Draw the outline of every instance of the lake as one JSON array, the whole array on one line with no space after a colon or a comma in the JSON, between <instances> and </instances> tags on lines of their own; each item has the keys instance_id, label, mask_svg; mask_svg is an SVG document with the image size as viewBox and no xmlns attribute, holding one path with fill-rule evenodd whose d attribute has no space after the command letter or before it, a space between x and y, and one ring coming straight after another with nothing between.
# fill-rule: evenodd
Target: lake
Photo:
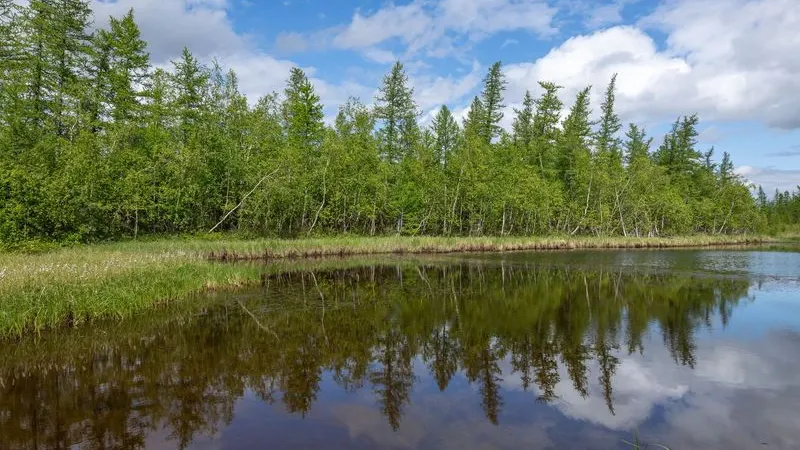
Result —
<instances>
[{"instance_id":1,"label":"lake","mask_svg":"<svg viewBox=\"0 0 800 450\"><path fill-rule=\"evenodd\" d=\"M121 323L111 322L23 339L0 347L0 449L89 448L149 448L232 449L267 448L584 449L648 448L790 449L800 447L800 248L761 248L702 250L528 252L348 260L319 269L264 275L260 284L231 293L206 294L204 307L185 314L167 308Z\"/></svg>"}]
</instances>

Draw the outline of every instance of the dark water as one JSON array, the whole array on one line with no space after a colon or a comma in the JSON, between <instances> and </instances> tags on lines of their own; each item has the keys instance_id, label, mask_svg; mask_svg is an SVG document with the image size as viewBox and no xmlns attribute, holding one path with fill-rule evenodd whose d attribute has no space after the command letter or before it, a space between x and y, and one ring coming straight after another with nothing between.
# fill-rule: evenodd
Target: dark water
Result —
<instances>
[{"instance_id":1,"label":"dark water","mask_svg":"<svg viewBox=\"0 0 800 450\"><path fill-rule=\"evenodd\" d=\"M800 254L789 249L761 250L526 253L452 257L433 260L394 260L353 268L263 276L263 286L245 290L192 314L165 312L127 322L25 341L0 349L0 449L63 448L277 448L584 449L632 448L626 441L665 445L671 449L800 449Z\"/></svg>"}]
</instances>

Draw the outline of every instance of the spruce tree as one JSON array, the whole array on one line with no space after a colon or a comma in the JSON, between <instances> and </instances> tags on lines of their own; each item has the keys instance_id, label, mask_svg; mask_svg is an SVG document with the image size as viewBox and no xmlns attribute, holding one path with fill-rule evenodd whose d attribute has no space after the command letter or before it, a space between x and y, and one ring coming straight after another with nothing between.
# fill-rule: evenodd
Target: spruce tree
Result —
<instances>
[{"instance_id":1,"label":"spruce tree","mask_svg":"<svg viewBox=\"0 0 800 450\"><path fill-rule=\"evenodd\" d=\"M735 176L734 170L734 166L729 153L727 152L723 152L723 158L719 166L719 176L722 182L726 184L730 182Z\"/></svg>"}]
</instances>

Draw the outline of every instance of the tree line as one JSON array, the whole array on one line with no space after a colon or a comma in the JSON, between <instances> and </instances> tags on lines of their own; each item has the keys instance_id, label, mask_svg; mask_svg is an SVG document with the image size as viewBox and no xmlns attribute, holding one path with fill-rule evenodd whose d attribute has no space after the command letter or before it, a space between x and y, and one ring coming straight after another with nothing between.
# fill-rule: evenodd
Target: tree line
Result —
<instances>
[{"instance_id":1,"label":"tree line","mask_svg":"<svg viewBox=\"0 0 800 450\"><path fill-rule=\"evenodd\" d=\"M429 125L423 126L406 71L398 61L385 76L372 106L353 98L341 105L333 123L325 124L322 103L311 81L300 68L291 69L284 92L265 94L251 105L240 91L236 74L215 63L204 65L186 48L168 70L153 67L132 11L95 30L88 0L31 0L27 6L0 0L0 242L11 243L42 239L80 241L215 230L298 237L314 233L475 235L536 234L573 234L647 236L693 233L738 233L764 230L770 207L757 201L725 152L719 164L697 145L697 115L680 116L658 145L635 123L624 128L615 108L616 76L606 86L598 122L592 119L589 87L581 90L566 111L558 84L540 81L540 94L526 92L520 109L515 109L511 130L502 129L506 82L499 62L492 65L462 122L444 105Z\"/></svg>"}]
</instances>

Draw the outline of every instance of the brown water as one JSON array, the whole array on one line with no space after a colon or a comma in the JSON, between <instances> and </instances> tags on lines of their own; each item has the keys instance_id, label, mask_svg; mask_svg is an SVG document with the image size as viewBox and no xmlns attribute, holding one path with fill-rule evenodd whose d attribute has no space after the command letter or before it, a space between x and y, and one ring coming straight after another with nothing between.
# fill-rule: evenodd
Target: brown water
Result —
<instances>
[{"instance_id":1,"label":"brown water","mask_svg":"<svg viewBox=\"0 0 800 450\"><path fill-rule=\"evenodd\" d=\"M427 261L396 259L358 268L264 276L263 285L218 299L200 313L158 312L129 321L28 340L0 349L0 449L63 448L344 448L531 448L633 448L624 441L664 445L673 450L693 448L800 448L800 254L791 249L698 251L588 251L456 256Z\"/></svg>"}]
</instances>

